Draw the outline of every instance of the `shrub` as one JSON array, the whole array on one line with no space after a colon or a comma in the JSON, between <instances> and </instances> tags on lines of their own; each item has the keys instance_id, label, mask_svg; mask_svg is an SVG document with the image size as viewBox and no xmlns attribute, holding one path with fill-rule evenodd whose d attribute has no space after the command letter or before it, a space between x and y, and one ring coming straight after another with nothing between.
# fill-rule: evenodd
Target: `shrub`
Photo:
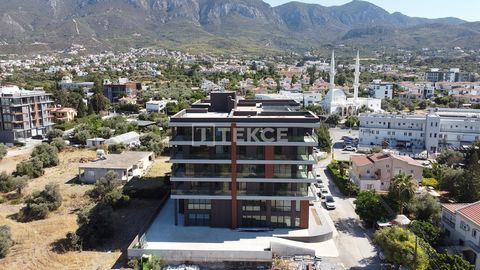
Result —
<instances>
[{"instance_id":1,"label":"shrub","mask_svg":"<svg viewBox=\"0 0 480 270\"><path fill-rule=\"evenodd\" d=\"M10 227L6 225L2 225L1 227L0 225L0 258L4 258L8 253L10 248L14 245L14 241L12 239L10 228Z\"/></svg>"},{"instance_id":2,"label":"shrub","mask_svg":"<svg viewBox=\"0 0 480 270\"><path fill-rule=\"evenodd\" d=\"M28 221L42 219L46 218L49 212L57 209L61 206L62 202L62 197L59 190L59 186L55 184L48 184L43 191L38 191L33 193L25 199L26 206L21 209L19 215L19 219L24 221Z\"/></svg>"},{"instance_id":3,"label":"shrub","mask_svg":"<svg viewBox=\"0 0 480 270\"><path fill-rule=\"evenodd\" d=\"M81 144L86 144L86 141L91 138L93 137L89 131L87 130L82 130L84 131L77 132L73 137L73 139L77 142Z\"/></svg>"},{"instance_id":4,"label":"shrub","mask_svg":"<svg viewBox=\"0 0 480 270\"><path fill-rule=\"evenodd\" d=\"M0 160L4 158L7 155L8 151L8 147L3 144L0 144Z\"/></svg>"},{"instance_id":5,"label":"shrub","mask_svg":"<svg viewBox=\"0 0 480 270\"><path fill-rule=\"evenodd\" d=\"M31 156L33 158L37 158L42 162L43 166L43 168L47 168L55 166L59 164L58 151L56 147L48 144L43 143L45 144L38 145L34 148L32 153Z\"/></svg>"},{"instance_id":6,"label":"shrub","mask_svg":"<svg viewBox=\"0 0 480 270\"><path fill-rule=\"evenodd\" d=\"M78 214L77 221L79 227L76 233L81 240L82 244L82 248L87 249L95 248L104 242L105 239L107 239L113 235L113 225L112 221L113 215L113 207L100 203L95 206L91 206L85 209Z\"/></svg>"},{"instance_id":7,"label":"shrub","mask_svg":"<svg viewBox=\"0 0 480 270\"><path fill-rule=\"evenodd\" d=\"M66 244L64 248L68 251L81 251L82 249L82 242L80 237L74 232L68 232L66 236L65 243Z\"/></svg>"},{"instance_id":8,"label":"shrub","mask_svg":"<svg viewBox=\"0 0 480 270\"><path fill-rule=\"evenodd\" d=\"M102 201L103 199L106 195L114 190L121 185L118 174L112 171L110 171L106 173L104 177L103 177L95 183L95 185L93 189L86 192L86 195L90 197L92 199L97 202Z\"/></svg>"},{"instance_id":9,"label":"shrub","mask_svg":"<svg viewBox=\"0 0 480 270\"><path fill-rule=\"evenodd\" d=\"M122 143L118 143L120 144L114 144L108 145L108 152L110 153L119 154L126 150L126 145Z\"/></svg>"},{"instance_id":10,"label":"shrub","mask_svg":"<svg viewBox=\"0 0 480 270\"><path fill-rule=\"evenodd\" d=\"M27 176L30 178L36 178L41 176L44 174L43 163L40 159L36 158L32 158L32 159L25 161L20 162L16 167L15 176Z\"/></svg>"},{"instance_id":11,"label":"shrub","mask_svg":"<svg viewBox=\"0 0 480 270\"><path fill-rule=\"evenodd\" d=\"M123 194L122 190L120 189L116 189L106 194L103 200L104 203L110 205L114 208L120 208L128 205L130 198L128 195Z\"/></svg>"},{"instance_id":12,"label":"shrub","mask_svg":"<svg viewBox=\"0 0 480 270\"><path fill-rule=\"evenodd\" d=\"M438 226L434 225L429 222L422 221L416 220L416 221L411 223L408 225L408 229L416 235L424 240L429 244L434 247L438 247L439 241L441 234L441 230Z\"/></svg>"},{"instance_id":13,"label":"shrub","mask_svg":"<svg viewBox=\"0 0 480 270\"><path fill-rule=\"evenodd\" d=\"M0 192L5 192L3 193L9 192L15 189L15 187L13 181L13 177L5 172L2 172L0 175Z\"/></svg>"},{"instance_id":14,"label":"shrub","mask_svg":"<svg viewBox=\"0 0 480 270\"><path fill-rule=\"evenodd\" d=\"M104 138L104 139L108 139L112 137L114 133L113 130L107 127L102 127L97 130L97 137Z\"/></svg>"},{"instance_id":15,"label":"shrub","mask_svg":"<svg viewBox=\"0 0 480 270\"><path fill-rule=\"evenodd\" d=\"M61 138L63 137L63 133L64 133L62 130L58 129L52 129L47 132L46 137L49 141L51 141L56 138Z\"/></svg>"},{"instance_id":16,"label":"shrub","mask_svg":"<svg viewBox=\"0 0 480 270\"><path fill-rule=\"evenodd\" d=\"M434 178L423 178L422 181L422 185L425 186L430 186L436 189L437 189L439 185L438 181Z\"/></svg>"},{"instance_id":17,"label":"shrub","mask_svg":"<svg viewBox=\"0 0 480 270\"><path fill-rule=\"evenodd\" d=\"M359 192L360 190L358 186L354 183L350 181L348 177L345 173L346 168L344 167L348 166L348 162L344 162L332 161L332 163L327 166L328 171L332 176L332 178L336 185L343 194L347 196L356 196Z\"/></svg>"},{"instance_id":18,"label":"shrub","mask_svg":"<svg viewBox=\"0 0 480 270\"><path fill-rule=\"evenodd\" d=\"M140 150L146 150L154 152L157 156L161 155L164 149L164 145L162 141L162 137L161 136L154 133L150 133L140 136L140 140L142 147Z\"/></svg>"},{"instance_id":19,"label":"shrub","mask_svg":"<svg viewBox=\"0 0 480 270\"><path fill-rule=\"evenodd\" d=\"M66 145L65 140L64 140L61 138L54 138L50 144L52 146L56 148L58 152L59 152L63 151L66 147Z\"/></svg>"}]
</instances>

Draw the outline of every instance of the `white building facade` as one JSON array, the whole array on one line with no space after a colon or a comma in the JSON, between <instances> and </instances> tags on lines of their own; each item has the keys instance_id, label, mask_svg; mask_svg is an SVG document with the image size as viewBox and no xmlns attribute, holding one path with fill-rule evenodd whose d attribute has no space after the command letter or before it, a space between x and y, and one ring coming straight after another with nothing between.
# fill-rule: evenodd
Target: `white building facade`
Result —
<instances>
[{"instance_id":1,"label":"white building facade","mask_svg":"<svg viewBox=\"0 0 480 270\"><path fill-rule=\"evenodd\" d=\"M475 266L475 270L480 270L480 201L472 204L442 204L442 215L441 224L445 232L447 239L450 240L449 246L454 250L462 254L465 259Z\"/></svg>"},{"instance_id":2,"label":"white building facade","mask_svg":"<svg viewBox=\"0 0 480 270\"><path fill-rule=\"evenodd\" d=\"M359 143L362 146L367 146L378 145L391 148L403 148L410 151L415 152L426 150L430 153L435 153L443 149L456 148L471 144L480 138L480 110L466 109L439 109L431 111L428 115L400 114L380 114L376 113L364 114L360 114Z\"/></svg>"},{"instance_id":3,"label":"white building facade","mask_svg":"<svg viewBox=\"0 0 480 270\"><path fill-rule=\"evenodd\" d=\"M147 102L146 103L146 110L149 112L159 112L163 111L166 107L167 103L167 101L163 100L151 100Z\"/></svg>"},{"instance_id":4,"label":"white building facade","mask_svg":"<svg viewBox=\"0 0 480 270\"><path fill-rule=\"evenodd\" d=\"M387 82L383 82L380 80L373 80L369 85L369 92L372 97L379 99L392 99L393 97L393 83Z\"/></svg>"}]
</instances>

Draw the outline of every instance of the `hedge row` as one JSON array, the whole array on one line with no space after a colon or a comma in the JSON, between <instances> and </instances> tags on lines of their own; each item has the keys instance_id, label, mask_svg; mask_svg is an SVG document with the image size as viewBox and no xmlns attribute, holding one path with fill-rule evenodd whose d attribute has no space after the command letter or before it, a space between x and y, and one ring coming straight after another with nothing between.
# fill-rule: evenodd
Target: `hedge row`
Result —
<instances>
[{"instance_id":1,"label":"hedge row","mask_svg":"<svg viewBox=\"0 0 480 270\"><path fill-rule=\"evenodd\" d=\"M350 181L349 178L346 173L345 173L348 167L348 162L344 162L332 161L327 167L329 173L331 174L332 178L336 185L342 193L346 196L357 196L359 192L360 191L358 186ZM341 169L342 167L344 171L345 170L343 174L342 175Z\"/></svg>"}]
</instances>

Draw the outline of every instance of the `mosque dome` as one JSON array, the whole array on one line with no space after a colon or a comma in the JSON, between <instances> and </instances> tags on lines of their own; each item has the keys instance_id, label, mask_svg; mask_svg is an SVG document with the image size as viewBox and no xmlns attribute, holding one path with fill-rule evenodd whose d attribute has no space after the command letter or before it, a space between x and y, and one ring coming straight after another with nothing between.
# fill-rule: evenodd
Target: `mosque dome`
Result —
<instances>
[{"instance_id":1,"label":"mosque dome","mask_svg":"<svg viewBox=\"0 0 480 270\"><path fill-rule=\"evenodd\" d=\"M347 99L347 98L343 90L334 88L335 89L330 89L325 97L324 102L328 104L345 104Z\"/></svg>"}]
</instances>

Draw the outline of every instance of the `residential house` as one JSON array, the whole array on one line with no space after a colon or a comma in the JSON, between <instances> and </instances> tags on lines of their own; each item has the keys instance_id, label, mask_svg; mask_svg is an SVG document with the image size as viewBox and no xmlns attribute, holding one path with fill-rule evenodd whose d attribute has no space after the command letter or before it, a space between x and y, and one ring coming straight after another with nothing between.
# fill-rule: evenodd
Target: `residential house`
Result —
<instances>
[{"instance_id":1,"label":"residential house","mask_svg":"<svg viewBox=\"0 0 480 270\"><path fill-rule=\"evenodd\" d=\"M480 270L480 201L469 204L453 203L455 204L442 204L442 213L441 224L447 238L451 241L450 250L460 252L466 260L475 265L475 270Z\"/></svg>"},{"instance_id":2,"label":"residential house","mask_svg":"<svg viewBox=\"0 0 480 270\"><path fill-rule=\"evenodd\" d=\"M128 79L124 78L120 78L117 82L113 83L108 80L105 80L103 86L104 95L113 103L119 102L119 98L120 99L124 97L135 98L137 94L138 90L142 88L140 83L128 81Z\"/></svg>"},{"instance_id":3,"label":"residential house","mask_svg":"<svg viewBox=\"0 0 480 270\"><path fill-rule=\"evenodd\" d=\"M70 122L74 120L77 115L77 111L75 109L67 107L56 107L58 108L54 108L50 111L53 117L55 122L61 123L66 122Z\"/></svg>"},{"instance_id":4,"label":"residential house","mask_svg":"<svg viewBox=\"0 0 480 270\"><path fill-rule=\"evenodd\" d=\"M381 80L374 80L369 84L368 89L369 87L369 93L371 97L379 99L392 99L393 97L393 83L389 82L384 82Z\"/></svg>"},{"instance_id":5,"label":"residential house","mask_svg":"<svg viewBox=\"0 0 480 270\"><path fill-rule=\"evenodd\" d=\"M423 167L419 162L407 156L402 156L386 152L366 155L351 156L351 166L349 175L351 180L357 184L361 190L367 190L388 191L390 186L391 179L400 173L404 173L408 175L412 175L414 180L418 183L422 181Z\"/></svg>"},{"instance_id":6,"label":"residential house","mask_svg":"<svg viewBox=\"0 0 480 270\"><path fill-rule=\"evenodd\" d=\"M104 159L99 159L95 161L83 164L80 164L78 176L80 181L84 183L95 183L105 176L108 172L112 171L118 174L122 182L129 182L132 178L141 176L152 166L154 159L154 152L135 152L127 151L120 154L107 154Z\"/></svg>"}]
</instances>

